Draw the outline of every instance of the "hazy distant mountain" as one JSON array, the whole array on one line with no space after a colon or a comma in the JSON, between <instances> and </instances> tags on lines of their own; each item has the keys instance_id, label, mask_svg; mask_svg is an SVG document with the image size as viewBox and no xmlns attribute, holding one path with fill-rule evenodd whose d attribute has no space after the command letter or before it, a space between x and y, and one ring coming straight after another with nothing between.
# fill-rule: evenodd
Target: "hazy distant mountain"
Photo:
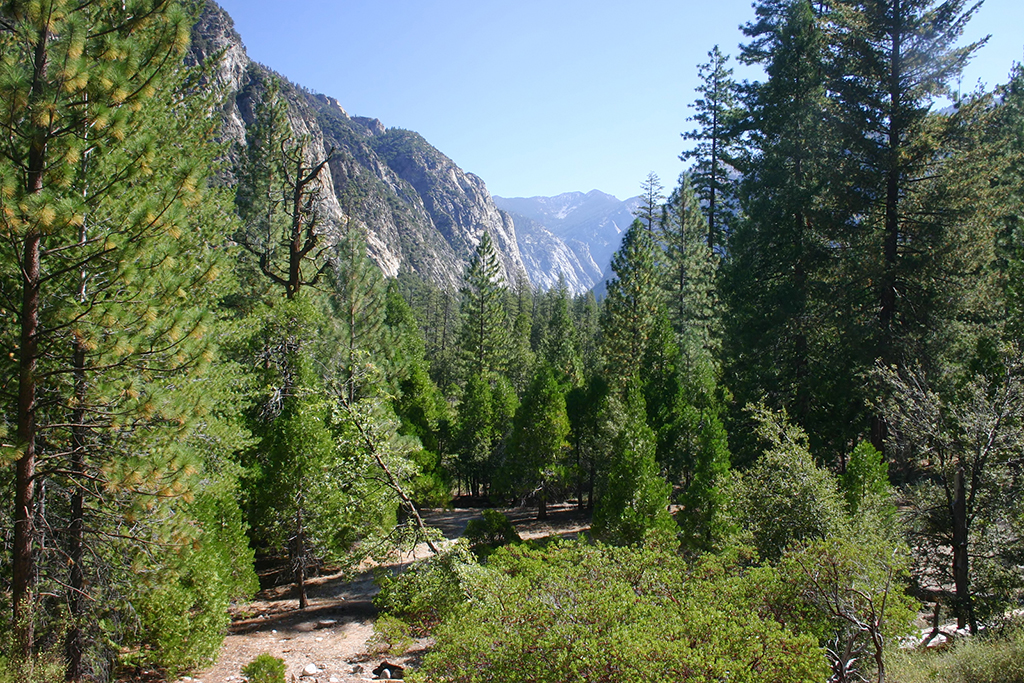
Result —
<instances>
[{"instance_id":1,"label":"hazy distant mountain","mask_svg":"<svg viewBox=\"0 0 1024 683\"><path fill-rule=\"evenodd\" d=\"M619 248L622 235L633 220L633 212L639 204L639 196L622 201L611 195L595 190L587 193L572 192L550 197L508 198L493 196L494 203L512 216L518 237L520 252L530 280L536 286L548 288L556 283L560 272L564 275L571 290L576 293L587 291L605 279L612 254Z\"/></svg>"}]
</instances>

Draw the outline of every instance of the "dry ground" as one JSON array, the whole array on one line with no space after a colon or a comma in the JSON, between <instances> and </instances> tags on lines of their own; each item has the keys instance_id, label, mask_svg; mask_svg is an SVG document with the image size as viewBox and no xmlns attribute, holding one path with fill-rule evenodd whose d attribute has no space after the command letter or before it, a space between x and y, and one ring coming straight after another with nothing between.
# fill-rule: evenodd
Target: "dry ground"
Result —
<instances>
[{"instance_id":1,"label":"dry ground","mask_svg":"<svg viewBox=\"0 0 1024 683\"><path fill-rule=\"evenodd\" d=\"M187 683L242 683L242 667L264 651L285 660L288 680L304 683L338 683L373 679L372 670L384 659L380 656L371 657L367 652L367 640L372 634L376 610L372 602L377 589L372 579L373 569L368 567L355 576L338 573L325 575L311 581L308 608L300 612L288 586L262 590L252 602L237 608L217 662L213 667L180 680ZM524 539L555 535L571 537L589 528L589 516L570 505L550 506L548 521L540 522L535 519L535 510L521 509L504 510ZM481 516L478 508L426 512L427 523L440 529L449 540L462 535L469 520ZM419 641L404 656L390 659L395 663L415 666L429 646L429 641ZM414 554L394 558L393 567L427 557L428 553L419 549ZM317 667L316 674L303 676L303 671L310 663Z\"/></svg>"}]
</instances>

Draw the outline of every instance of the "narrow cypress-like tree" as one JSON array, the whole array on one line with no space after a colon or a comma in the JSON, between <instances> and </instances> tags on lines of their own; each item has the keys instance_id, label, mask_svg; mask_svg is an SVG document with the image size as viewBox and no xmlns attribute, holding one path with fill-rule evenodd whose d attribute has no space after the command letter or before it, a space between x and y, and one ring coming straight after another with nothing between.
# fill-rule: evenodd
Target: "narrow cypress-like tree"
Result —
<instances>
[{"instance_id":1,"label":"narrow cypress-like tree","mask_svg":"<svg viewBox=\"0 0 1024 683\"><path fill-rule=\"evenodd\" d=\"M547 519L547 504L552 487L558 484L564 469L564 459L570 427L566 409L565 395L560 387L554 370L545 364L538 369L515 415L508 446L508 453L502 475L508 489L518 498L534 497L537 502L539 520Z\"/></svg>"},{"instance_id":2,"label":"narrow cypress-like tree","mask_svg":"<svg viewBox=\"0 0 1024 683\"><path fill-rule=\"evenodd\" d=\"M715 363L721 346L722 314L718 298L718 257L707 245L705 240L707 225L688 175L684 175L666 204L659 226L659 237L664 251L665 277L663 284L666 298L666 308L682 354L684 364L696 363L701 358Z\"/></svg>"},{"instance_id":3,"label":"narrow cypress-like tree","mask_svg":"<svg viewBox=\"0 0 1024 683\"><path fill-rule=\"evenodd\" d=\"M564 278L560 276L556 287L549 291L547 296L550 302L550 318L547 325L542 354L547 364L556 369L560 383L569 387L579 386L582 381L582 361L578 347L578 333L570 311L570 302L568 290Z\"/></svg>"},{"instance_id":4,"label":"narrow cypress-like tree","mask_svg":"<svg viewBox=\"0 0 1024 683\"><path fill-rule=\"evenodd\" d=\"M626 389L625 412L620 430L614 439L607 478L594 510L593 531L597 537L617 545L639 544L650 531L674 532L678 530L668 510L671 485L662 478L655 457L655 435L646 422L647 412L639 384L634 382Z\"/></svg>"}]
</instances>

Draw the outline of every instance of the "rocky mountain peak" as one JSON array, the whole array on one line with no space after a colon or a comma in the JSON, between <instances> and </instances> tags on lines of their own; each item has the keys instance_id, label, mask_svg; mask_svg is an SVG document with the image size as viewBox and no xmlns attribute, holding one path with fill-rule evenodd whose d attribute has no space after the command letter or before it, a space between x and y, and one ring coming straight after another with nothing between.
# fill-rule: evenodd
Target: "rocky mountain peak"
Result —
<instances>
[{"instance_id":1,"label":"rocky mountain peak","mask_svg":"<svg viewBox=\"0 0 1024 683\"><path fill-rule=\"evenodd\" d=\"M512 218L496 206L482 179L465 172L415 132L387 128L378 119L359 116L351 118L336 97L312 93L250 60L229 15L211 0L207 0L194 30L191 58L195 63L216 59L216 83L225 93L222 137L238 145L245 145L247 127L253 123L253 109L273 76L282 80L281 94L288 99L288 118L296 134L309 137L312 155L324 158L327 149L335 149L328 171L324 201L330 215L325 231L332 240L343 230L355 227L365 230L370 253L386 275L395 276L402 270L413 271L445 287L457 287L484 230L490 233L500 257L506 280L513 283L525 270Z\"/></svg>"}]
</instances>

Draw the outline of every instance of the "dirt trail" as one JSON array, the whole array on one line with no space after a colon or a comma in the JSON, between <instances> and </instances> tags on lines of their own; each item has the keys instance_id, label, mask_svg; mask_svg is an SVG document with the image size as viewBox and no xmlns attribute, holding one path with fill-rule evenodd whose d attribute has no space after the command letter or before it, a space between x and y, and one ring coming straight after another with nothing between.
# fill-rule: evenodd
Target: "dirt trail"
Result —
<instances>
[{"instance_id":1,"label":"dirt trail","mask_svg":"<svg viewBox=\"0 0 1024 683\"><path fill-rule=\"evenodd\" d=\"M180 683L242 683L241 669L264 651L285 660L286 680L304 683L343 683L373 679L372 671L384 658L401 665L416 665L430 644L429 640L419 641L402 657L369 656L366 645L377 613L372 601L377 589L373 581L373 569L368 569L354 576L339 573L318 577L309 583L309 608L300 612L287 586L260 591L255 600L237 609L217 662L214 666L193 676L179 679ZM535 510L521 508L504 510L524 539L556 535L572 537L589 528L589 517L571 506L563 505L549 507L549 520L537 522ZM456 539L464 533L467 523L481 514L479 509L426 511L424 521L442 531L447 539ZM418 549L415 553L396 557L391 567L426 558L428 552ZM316 673L304 675L304 671L311 663L317 667Z\"/></svg>"}]
</instances>

